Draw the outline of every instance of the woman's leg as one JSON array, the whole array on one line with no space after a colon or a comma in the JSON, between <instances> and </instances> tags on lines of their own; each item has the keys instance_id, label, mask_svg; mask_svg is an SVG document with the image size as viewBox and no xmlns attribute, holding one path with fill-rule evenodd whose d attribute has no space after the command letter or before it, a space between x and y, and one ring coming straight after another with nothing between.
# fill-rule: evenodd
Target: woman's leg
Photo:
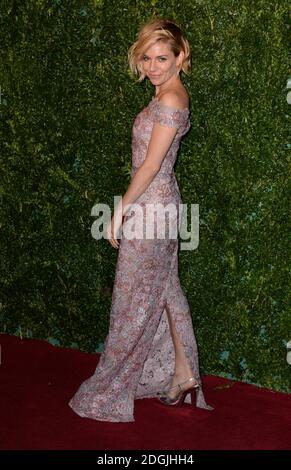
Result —
<instances>
[{"instance_id":1,"label":"woman's leg","mask_svg":"<svg viewBox=\"0 0 291 470\"><path fill-rule=\"evenodd\" d=\"M171 388L179 383L184 382L191 377L195 376L194 375L187 358L182 344L176 329L174 321L171 315L170 310L168 304L165 307L167 314L170 330L175 352L175 367L174 374L172 379ZM179 391L178 387L166 393L172 398L176 397ZM183 384L183 389L187 389L193 386L193 382L190 381Z\"/></svg>"}]
</instances>

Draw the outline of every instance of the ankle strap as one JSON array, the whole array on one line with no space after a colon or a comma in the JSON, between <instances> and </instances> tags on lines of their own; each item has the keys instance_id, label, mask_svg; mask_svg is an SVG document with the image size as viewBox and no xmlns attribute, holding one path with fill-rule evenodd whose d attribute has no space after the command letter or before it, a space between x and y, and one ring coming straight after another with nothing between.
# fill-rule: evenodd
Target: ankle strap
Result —
<instances>
[{"instance_id":1,"label":"ankle strap","mask_svg":"<svg viewBox=\"0 0 291 470\"><path fill-rule=\"evenodd\" d=\"M181 385L182 385L190 381L195 381L195 378L194 377L190 377L190 378L184 381L185 382L178 383L178 384L174 386L167 390L171 390L178 387L181 391Z\"/></svg>"}]
</instances>

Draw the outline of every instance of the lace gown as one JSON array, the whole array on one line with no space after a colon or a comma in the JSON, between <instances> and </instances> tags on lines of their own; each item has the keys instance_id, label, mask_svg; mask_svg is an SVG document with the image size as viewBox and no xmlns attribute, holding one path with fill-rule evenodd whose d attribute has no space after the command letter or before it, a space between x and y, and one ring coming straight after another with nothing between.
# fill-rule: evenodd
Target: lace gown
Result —
<instances>
[{"instance_id":1,"label":"lace gown","mask_svg":"<svg viewBox=\"0 0 291 470\"><path fill-rule=\"evenodd\" d=\"M122 237L120 241L112 297L109 332L106 338L103 351L93 375L83 382L69 402L69 406L80 416L102 421L123 422L134 422L134 400L155 397L158 391L167 390L171 384L175 363L175 354L166 310L166 306L183 346L188 361L200 386L196 396L196 406L207 409L213 409L205 403L199 371L198 354L190 310L187 299L181 287L178 274L178 238L169 237L169 229L178 226L181 215L178 207L182 202L173 168L182 136L186 134L190 128L189 109L173 109L154 98L135 118L132 130L132 176L145 159L153 125L156 121L167 126L178 128L176 135L164 159L159 172L143 194L135 201L143 209L140 214L134 213L134 228L156 227L160 216L155 216L154 220L146 218L145 203L166 205L172 203L177 210L176 218L172 216L166 218L167 226L165 238ZM123 229L127 227L133 214L129 212L124 216ZM187 394L185 402L191 404L191 395Z\"/></svg>"}]
</instances>

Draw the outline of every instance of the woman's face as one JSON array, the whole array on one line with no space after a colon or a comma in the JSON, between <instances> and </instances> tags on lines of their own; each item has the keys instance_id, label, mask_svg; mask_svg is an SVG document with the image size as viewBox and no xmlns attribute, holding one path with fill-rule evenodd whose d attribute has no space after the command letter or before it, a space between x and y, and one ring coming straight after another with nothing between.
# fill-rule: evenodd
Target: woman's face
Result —
<instances>
[{"instance_id":1,"label":"woman's face","mask_svg":"<svg viewBox=\"0 0 291 470\"><path fill-rule=\"evenodd\" d=\"M177 73L177 68L181 62L181 58L182 50L179 55L180 56L175 57L174 53L172 52L168 43L163 42L159 42L147 49L143 56L141 63L144 72L149 78L154 85L160 85Z\"/></svg>"}]
</instances>

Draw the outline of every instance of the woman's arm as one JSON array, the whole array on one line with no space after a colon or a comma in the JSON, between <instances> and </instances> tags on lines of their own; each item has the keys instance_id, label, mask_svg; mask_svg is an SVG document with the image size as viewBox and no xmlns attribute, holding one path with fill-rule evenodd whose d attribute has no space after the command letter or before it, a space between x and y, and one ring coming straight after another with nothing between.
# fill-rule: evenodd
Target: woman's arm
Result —
<instances>
[{"instance_id":1,"label":"woman's arm","mask_svg":"<svg viewBox=\"0 0 291 470\"><path fill-rule=\"evenodd\" d=\"M155 123L152 131L151 138L149 143L146 157L144 163L139 167L132 180L126 192L120 201L117 208L114 213L112 220L107 232L109 240L116 249L119 245L116 238L119 229L122 224L122 217L130 207L147 188L153 180L159 171L163 161L171 145L178 128L165 126L159 123Z\"/></svg>"},{"instance_id":2,"label":"woman's arm","mask_svg":"<svg viewBox=\"0 0 291 470\"><path fill-rule=\"evenodd\" d=\"M118 210L121 211L121 204L123 207L122 216L126 211L125 206L134 203L139 196L144 192L153 180L159 171L163 161L172 143L178 128L165 126L159 123L155 123L152 130L151 137L148 147L146 157L144 163L139 168L135 174L130 184L119 205Z\"/></svg>"},{"instance_id":3,"label":"woman's arm","mask_svg":"<svg viewBox=\"0 0 291 470\"><path fill-rule=\"evenodd\" d=\"M145 160L135 174L125 194L119 203L117 208L108 227L107 234L110 242L116 249L119 245L116 238L120 227L122 224L122 216L126 213L129 208L147 188L153 180L159 171L163 161L173 141L179 126L179 112L175 113L178 109L181 105L179 101L179 97L171 92L164 94L162 100L158 103L166 105L167 112L159 109L154 118L154 123L148 148ZM176 113L177 115L174 119Z\"/></svg>"}]
</instances>

